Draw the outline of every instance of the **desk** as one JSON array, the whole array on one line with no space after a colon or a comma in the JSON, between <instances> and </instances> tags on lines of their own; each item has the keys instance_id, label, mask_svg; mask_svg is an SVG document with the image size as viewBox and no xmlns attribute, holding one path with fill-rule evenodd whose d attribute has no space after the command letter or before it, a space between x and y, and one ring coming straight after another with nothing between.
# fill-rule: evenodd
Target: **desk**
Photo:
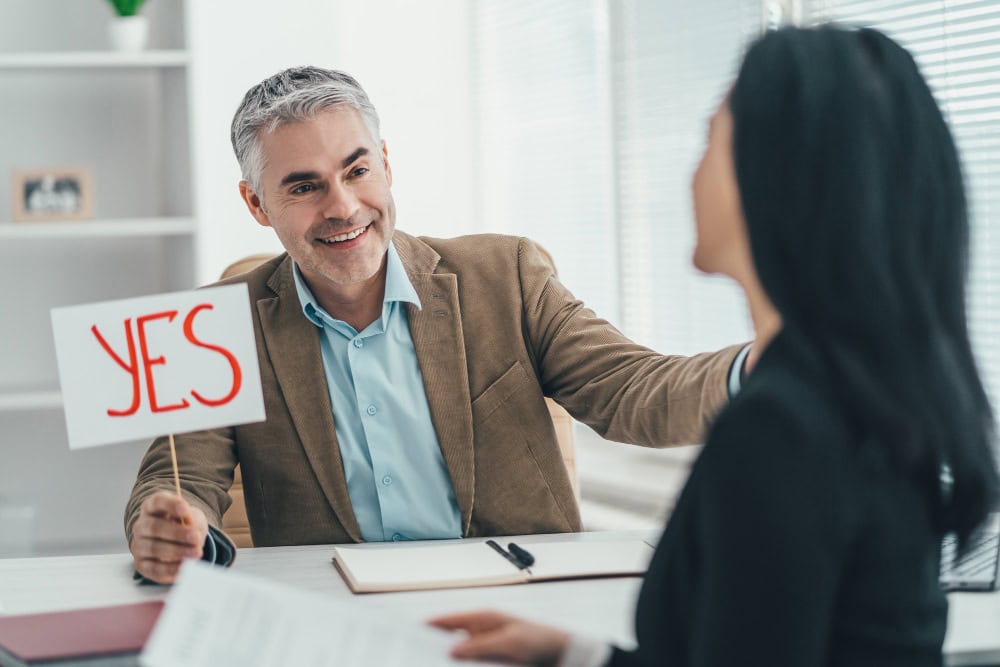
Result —
<instances>
[{"instance_id":1,"label":"desk","mask_svg":"<svg viewBox=\"0 0 1000 667\"><path fill-rule=\"evenodd\" d=\"M353 600L353 604L379 609L419 622L438 614L475 609L497 609L611 641L623 646L634 646L633 609L641 582L639 578L594 579L479 588L355 595L350 592L330 561L331 546L312 546L241 549L233 569L302 589ZM132 558L127 554L0 560L0 612L22 613L133 602L166 597L169 588L132 583ZM951 610L945 646L949 665L1000 665L1000 594L962 593L949 595ZM574 541L649 536L644 532L604 532L516 538L527 545L538 539ZM392 548L393 544L371 544L368 548Z\"/></svg>"}]
</instances>

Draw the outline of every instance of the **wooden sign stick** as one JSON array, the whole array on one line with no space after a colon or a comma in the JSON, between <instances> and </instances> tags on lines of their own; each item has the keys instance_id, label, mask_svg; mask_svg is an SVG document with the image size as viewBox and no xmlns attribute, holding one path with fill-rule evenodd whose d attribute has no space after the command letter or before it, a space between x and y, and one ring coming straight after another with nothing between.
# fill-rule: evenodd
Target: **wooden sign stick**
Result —
<instances>
[{"instance_id":1,"label":"wooden sign stick","mask_svg":"<svg viewBox=\"0 0 1000 667\"><path fill-rule=\"evenodd\" d=\"M173 433L170 433L168 437L175 484L176 492L178 497L182 497L180 484L178 466Z\"/></svg>"}]
</instances>

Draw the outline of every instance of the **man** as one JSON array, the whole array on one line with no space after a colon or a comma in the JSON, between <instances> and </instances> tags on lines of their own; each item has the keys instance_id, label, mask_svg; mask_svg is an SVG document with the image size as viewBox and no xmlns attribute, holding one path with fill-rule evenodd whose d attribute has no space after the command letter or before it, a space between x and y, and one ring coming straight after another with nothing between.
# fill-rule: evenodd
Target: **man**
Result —
<instances>
[{"instance_id":1,"label":"man","mask_svg":"<svg viewBox=\"0 0 1000 667\"><path fill-rule=\"evenodd\" d=\"M445 240L413 237L396 230L391 171L375 110L357 81L344 73L309 67L285 70L249 90L234 117L231 138L243 175L239 191L257 223L273 228L287 252L237 279L248 284L253 306L267 421L176 437L184 500L172 494L170 457L163 439L154 442L145 458L126 511L126 530L138 573L158 582L172 582L184 557L230 563L236 549L219 528L236 464L241 464L248 517L256 546L438 538L580 530L580 517L544 399L548 395L605 438L647 445L695 442L726 397L739 347L691 358L665 357L635 344L583 306L556 280L551 266L528 240L490 235Z\"/></svg>"}]
</instances>

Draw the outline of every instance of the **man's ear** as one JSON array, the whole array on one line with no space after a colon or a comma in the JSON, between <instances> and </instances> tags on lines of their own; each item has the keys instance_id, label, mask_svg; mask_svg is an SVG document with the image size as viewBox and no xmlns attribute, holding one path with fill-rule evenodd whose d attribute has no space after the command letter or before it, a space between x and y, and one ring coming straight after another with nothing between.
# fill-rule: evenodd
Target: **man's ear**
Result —
<instances>
[{"instance_id":1,"label":"man's ear","mask_svg":"<svg viewBox=\"0 0 1000 667\"><path fill-rule=\"evenodd\" d=\"M386 177L388 185L391 186L392 184L392 178L391 167L388 158L388 151L386 142L383 139L382 144L382 152L384 168L386 173Z\"/></svg>"},{"instance_id":2,"label":"man's ear","mask_svg":"<svg viewBox=\"0 0 1000 667\"><path fill-rule=\"evenodd\" d=\"M251 214L261 226L271 227L271 225L268 214L263 207L263 203L259 196L251 187L247 181L241 180L239 183L239 188L240 194Z\"/></svg>"}]
</instances>

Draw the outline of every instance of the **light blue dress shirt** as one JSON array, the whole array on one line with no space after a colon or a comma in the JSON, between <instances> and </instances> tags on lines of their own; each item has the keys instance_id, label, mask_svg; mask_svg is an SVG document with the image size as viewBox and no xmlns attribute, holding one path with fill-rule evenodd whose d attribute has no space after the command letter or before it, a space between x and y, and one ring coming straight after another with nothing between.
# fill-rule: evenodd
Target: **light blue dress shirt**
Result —
<instances>
[{"instance_id":1,"label":"light blue dress shirt","mask_svg":"<svg viewBox=\"0 0 1000 667\"><path fill-rule=\"evenodd\" d=\"M322 357L348 491L364 541L440 539L462 537L461 516L450 477L438 443L409 326L404 303L421 304L392 243L388 250L385 291L382 315L359 333L350 325L329 315L316 301L295 264L293 268L294 281L305 316L319 328Z\"/></svg>"}]
</instances>

